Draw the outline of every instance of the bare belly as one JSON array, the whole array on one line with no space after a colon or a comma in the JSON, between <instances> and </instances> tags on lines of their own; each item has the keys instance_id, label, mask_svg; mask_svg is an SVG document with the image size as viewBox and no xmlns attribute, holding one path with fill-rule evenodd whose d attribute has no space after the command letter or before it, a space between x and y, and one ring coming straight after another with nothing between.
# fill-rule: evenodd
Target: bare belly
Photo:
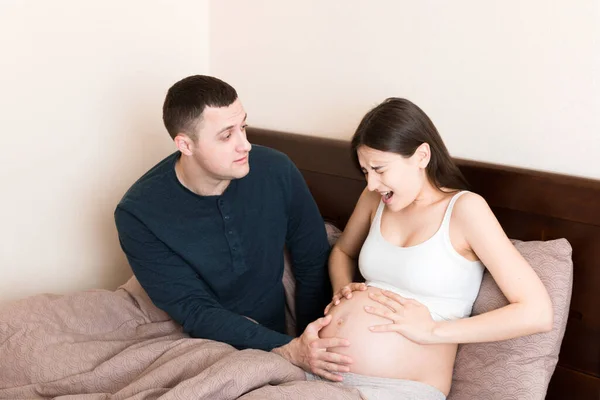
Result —
<instances>
[{"instance_id":1,"label":"bare belly","mask_svg":"<svg viewBox=\"0 0 600 400\"><path fill-rule=\"evenodd\" d=\"M450 388L452 373L457 346L453 344L435 345L419 345L394 332L371 332L368 328L373 325L390 324L389 320L365 312L363 307L367 305L384 307L367 297L369 291L378 292L381 290L370 286L365 292L353 292L353 296L350 300L344 299L331 310L332 322L320 331L320 338L336 337L350 340L350 347L342 347L330 348L330 351L349 356L353 359L353 363L350 367L352 373L371 376L418 381L434 386L447 395Z\"/></svg>"}]
</instances>

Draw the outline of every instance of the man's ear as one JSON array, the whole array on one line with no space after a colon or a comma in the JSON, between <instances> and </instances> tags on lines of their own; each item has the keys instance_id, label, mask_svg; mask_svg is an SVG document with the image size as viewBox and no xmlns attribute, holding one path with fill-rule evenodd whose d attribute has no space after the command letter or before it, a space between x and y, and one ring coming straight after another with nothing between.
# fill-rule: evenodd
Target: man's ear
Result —
<instances>
[{"instance_id":1,"label":"man's ear","mask_svg":"<svg viewBox=\"0 0 600 400\"><path fill-rule=\"evenodd\" d=\"M193 153L194 142L187 134L183 133L178 133L174 139L174 142L178 150L183 154L189 156Z\"/></svg>"},{"instance_id":2,"label":"man's ear","mask_svg":"<svg viewBox=\"0 0 600 400\"><path fill-rule=\"evenodd\" d=\"M414 154L414 156L416 156L417 163L420 168L425 169L428 165L429 162L431 158L431 151L430 147L428 143L422 143L417 149Z\"/></svg>"}]
</instances>

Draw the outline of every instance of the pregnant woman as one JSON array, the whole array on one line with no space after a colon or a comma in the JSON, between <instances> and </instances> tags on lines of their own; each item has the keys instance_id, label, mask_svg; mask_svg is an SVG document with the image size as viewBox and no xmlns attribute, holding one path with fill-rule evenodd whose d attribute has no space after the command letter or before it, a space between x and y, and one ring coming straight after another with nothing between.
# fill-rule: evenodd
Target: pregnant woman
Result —
<instances>
[{"instance_id":1,"label":"pregnant woman","mask_svg":"<svg viewBox=\"0 0 600 400\"><path fill-rule=\"evenodd\" d=\"M329 364L323 366L331 379L355 386L368 398L391 398L445 399L450 389L454 361L458 343L497 341L550 330L553 322L552 306L545 288L533 270L511 243L483 198L466 190L465 180L452 160L433 123L419 107L404 99L390 98L366 114L352 139L353 154L368 182L343 233L331 253L329 266L334 295L325 312L332 321L320 332L320 338L341 337L349 340L351 346L328 349L350 357L354 361L349 366ZM485 264L510 304L497 310L469 317L481 283ZM354 282L357 265L364 282ZM309 373L307 379L320 379Z\"/></svg>"}]
</instances>

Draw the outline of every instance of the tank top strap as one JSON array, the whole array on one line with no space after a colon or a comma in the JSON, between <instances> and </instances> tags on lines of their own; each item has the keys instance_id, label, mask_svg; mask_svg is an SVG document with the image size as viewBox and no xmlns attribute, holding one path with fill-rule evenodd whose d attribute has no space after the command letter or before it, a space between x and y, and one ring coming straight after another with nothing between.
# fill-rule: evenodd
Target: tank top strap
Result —
<instances>
[{"instance_id":1,"label":"tank top strap","mask_svg":"<svg viewBox=\"0 0 600 400\"><path fill-rule=\"evenodd\" d=\"M450 220L453 209L455 204L459 197L466 193L468 193L468 191L461 191L457 193L451 198L451 199L448 205L443 218L442 225L441 227L443 231L448 232L449 228Z\"/></svg>"},{"instance_id":2,"label":"tank top strap","mask_svg":"<svg viewBox=\"0 0 600 400\"><path fill-rule=\"evenodd\" d=\"M383 211L383 210L385 206L384 202L381 200L380 200L376 213L373 219L372 226L375 227L380 227L381 223L381 219Z\"/></svg>"}]
</instances>

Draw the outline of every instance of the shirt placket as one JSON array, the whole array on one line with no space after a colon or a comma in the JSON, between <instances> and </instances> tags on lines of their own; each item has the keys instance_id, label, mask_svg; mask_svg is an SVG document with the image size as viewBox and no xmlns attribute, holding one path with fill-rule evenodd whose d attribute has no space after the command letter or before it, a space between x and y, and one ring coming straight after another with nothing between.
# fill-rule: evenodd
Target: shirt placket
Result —
<instances>
[{"instance_id":1,"label":"shirt placket","mask_svg":"<svg viewBox=\"0 0 600 400\"><path fill-rule=\"evenodd\" d=\"M239 234L239 230L235 225L235 219L232 213L232 208L229 202L222 198L218 200L218 205L223 222L225 237L226 237L232 259L232 266L234 271L238 274L244 272L246 268L241 247L241 243Z\"/></svg>"}]
</instances>

